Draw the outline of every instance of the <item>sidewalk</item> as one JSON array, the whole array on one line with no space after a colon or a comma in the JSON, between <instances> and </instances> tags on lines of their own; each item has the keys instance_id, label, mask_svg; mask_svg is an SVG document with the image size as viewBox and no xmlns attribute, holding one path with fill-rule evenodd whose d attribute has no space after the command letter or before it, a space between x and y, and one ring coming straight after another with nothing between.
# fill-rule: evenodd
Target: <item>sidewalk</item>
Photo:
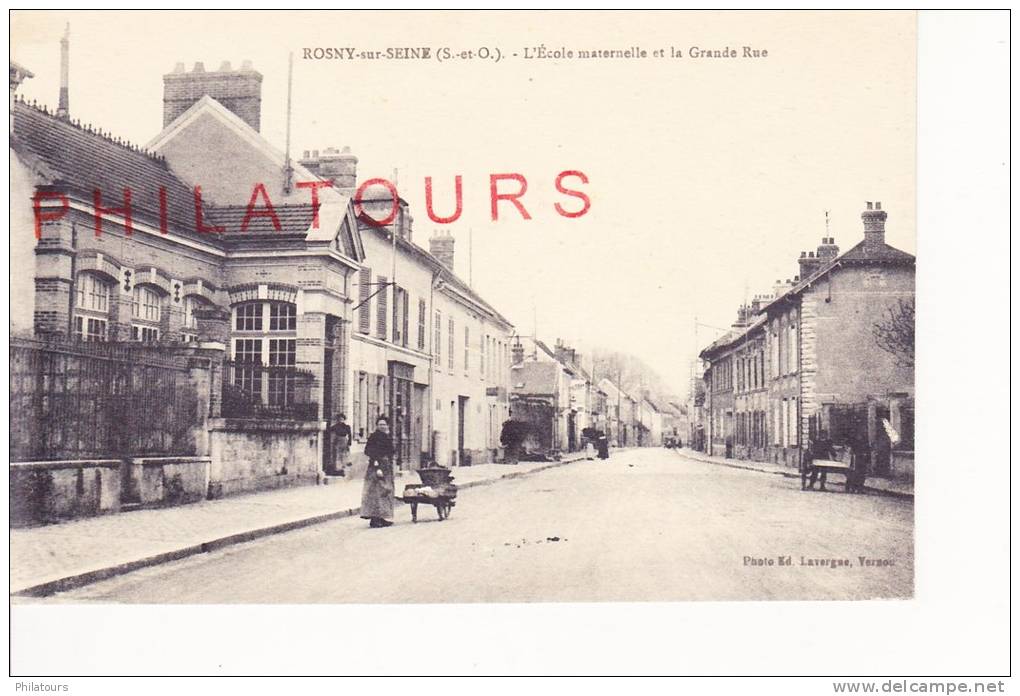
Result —
<instances>
[{"instance_id":1,"label":"sidewalk","mask_svg":"<svg viewBox=\"0 0 1020 696\"><path fill-rule=\"evenodd\" d=\"M707 463L741 469L784 476L789 478L800 479L800 472L795 468L768 462L763 462L751 460L733 459L709 455L701 452L685 448L676 452L690 458ZM869 477L864 486L867 491L913 500L914 494L912 484L878 477ZM842 490L842 478L837 478L837 490Z\"/></svg>"},{"instance_id":2,"label":"sidewalk","mask_svg":"<svg viewBox=\"0 0 1020 696\"><path fill-rule=\"evenodd\" d=\"M131 571L322 522L358 515L362 486L361 478L330 479L328 485L306 486L254 493L170 508L141 510L10 531L10 591L12 595L43 596L70 589ZM558 462L522 462L518 465L486 464L453 469L455 483L462 489L518 477L583 459L583 453L571 453ZM395 480L398 495L405 484L419 482L414 472L406 471Z\"/></svg>"}]
</instances>

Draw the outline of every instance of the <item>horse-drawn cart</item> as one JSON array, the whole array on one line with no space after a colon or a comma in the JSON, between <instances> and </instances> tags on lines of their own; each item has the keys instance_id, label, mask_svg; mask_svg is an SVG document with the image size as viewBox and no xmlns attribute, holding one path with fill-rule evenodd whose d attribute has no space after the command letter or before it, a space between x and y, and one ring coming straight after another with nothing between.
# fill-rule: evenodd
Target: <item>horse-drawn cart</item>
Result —
<instances>
[{"instance_id":1,"label":"horse-drawn cart","mask_svg":"<svg viewBox=\"0 0 1020 696\"><path fill-rule=\"evenodd\" d=\"M457 494L457 486L452 483L453 477L450 470L442 467L430 467L417 470L421 484L409 484L405 486L402 497L403 501L410 505L413 522L417 523L417 512L419 504L429 504L435 507L440 521L448 519Z\"/></svg>"}]
</instances>

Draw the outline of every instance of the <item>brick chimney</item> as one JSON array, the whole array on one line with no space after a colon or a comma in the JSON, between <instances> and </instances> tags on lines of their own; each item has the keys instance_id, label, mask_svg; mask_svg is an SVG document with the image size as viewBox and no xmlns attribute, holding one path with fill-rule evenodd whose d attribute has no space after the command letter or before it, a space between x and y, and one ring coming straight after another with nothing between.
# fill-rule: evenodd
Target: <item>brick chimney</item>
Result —
<instances>
[{"instance_id":1,"label":"brick chimney","mask_svg":"<svg viewBox=\"0 0 1020 696\"><path fill-rule=\"evenodd\" d=\"M864 232L865 236L864 245L864 249L865 253L870 253L881 249L885 244L884 236L885 232L885 221L887 217L887 213L881 209L881 202L873 202L866 202L867 209L862 213L862 219L864 223Z\"/></svg>"},{"instance_id":2,"label":"brick chimney","mask_svg":"<svg viewBox=\"0 0 1020 696\"><path fill-rule=\"evenodd\" d=\"M448 269L452 272L454 269L454 246L455 240L451 232L447 231L443 232L441 231L430 238L430 253L435 257Z\"/></svg>"},{"instance_id":3,"label":"brick chimney","mask_svg":"<svg viewBox=\"0 0 1020 696\"><path fill-rule=\"evenodd\" d=\"M837 257L839 253L839 248L835 243L834 237L823 237L822 242L817 248L816 256L819 260L819 265L822 266L827 264Z\"/></svg>"},{"instance_id":4,"label":"brick chimney","mask_svg":"<svg viewBox=\"0 0 1020 696\"><path fill-rule=\"evenodd\" d=\"M518 337L511 348L511 359L513 365L518 365L524 362L524 347L521 343Z\"/></svg>"},{"instance_id":5,"label":"brick chimney","mask_svg":"<svg viewBox=\"0 0 1020 696\"><path fill-rule=\"evenodd\" d=\"M806 279L811 277L819 268L821 264L820 259L816 256L814 251L807 252L802 251L798 260L799 268L799 276Z\"/></svg>"},{"instance_id":6,"label":"brick chimney","mask_svg":"<svg viewBox=\"0 0 1020 696\"><path fill-rule=\"evenodd\" d=\"M262 75L253 69L249 61L244 61L240 70L233 70L229 61L225 61L216 72L206 72L203 63L196 62L191 72L186 72L184 63L177 63L173 72L164 76L164 128L204 96L211 96L257 131L260 129L261 91Z\"/></svg>"},{"instance_id":7,"label":"brick chimney","mask_svg":"<svg viewBox=\"0 0 1020 696\"><path fill-rule=\"evenodd\" d=\"M341 151L334 147L328 148L321 152L317 150L304 152L299 164L318 176L333 180L334 186L340 189L355 189L357 185L357 170L358 158L352 154L349 146L344 146Z\"/></svg>"},{"instance_id":8,"label":"brick chimney","mask_svg":"<svg viewBox=\"0 0 1020 696\"><path fill-rule=\"evenodd\" d=\"M750 307L746 305L741 305L738 309L738 313L736 321L732 324L732 328L739 329L749 325Z\"/></svg>"},{"instance_id":9,"label":"brick chimney","mask_svg":"<svg viewBox=\"0 0 1020 696\"><path fill-rule=\"evenodd\" d=\"M69 23L65 27L65 32L60 42L61 50L60 75L60 87L58 97L57 117L65 120L69 119Z\"/></svg>"},{"instance_id":10,"label":"brick chimney","mask_svg":"<svg viewBox=\"0 0 1020 696\"><path fill-rule=\"evenodd\" d=\"M569 365L577 365L578 363L576 351L575 349L566 345L558 338L555 348L555 354L557 359Z\"/></svg>"}]
</instances>

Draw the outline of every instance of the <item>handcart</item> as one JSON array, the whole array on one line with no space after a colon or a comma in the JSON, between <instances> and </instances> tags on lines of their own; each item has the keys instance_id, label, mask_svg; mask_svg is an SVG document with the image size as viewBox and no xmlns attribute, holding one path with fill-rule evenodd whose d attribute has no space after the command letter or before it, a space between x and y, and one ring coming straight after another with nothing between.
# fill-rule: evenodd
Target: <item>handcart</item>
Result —
<instances>
[{"instance_id":1,"label":"handcart","mask_svg":"<svg viewBox=\"0 0 1020 696\"><path fill-rule=\"evenodd\" d=\"M452 483L453 477L450 470L442 467L429 467L416 470L422 483L405 485L401 500L410 505L413 522L417 523L417 510L419 504L427 504L435 507L440 521L448 519L457 494L457 486Z\"/></svg>"}]
</instances>

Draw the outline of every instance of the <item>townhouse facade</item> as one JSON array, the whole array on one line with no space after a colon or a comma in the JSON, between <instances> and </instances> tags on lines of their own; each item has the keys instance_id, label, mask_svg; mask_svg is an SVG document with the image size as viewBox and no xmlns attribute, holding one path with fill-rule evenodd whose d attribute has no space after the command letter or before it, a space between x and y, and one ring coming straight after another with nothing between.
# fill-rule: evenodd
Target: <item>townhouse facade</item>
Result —
<instances>
[{"instance_id":1,"label":"townhouse facade","mask_svg":"<svg viewBox=\"0 0 1020 696\"><path fill-rule=\"evenodd\" d=\"M432 239L429 252L412 242L413 219L403 199L391 224L375 224L395 202L371 188L356 202L357 158L348 151L329 150L294 161L259 134L262 78L249 64L207 72L201 63L188 71L180 64L164 78L164 128L143 148L70 118L16 98L16 86L31 73L11 66L12 258L25 273L12 273L11 335L84 344L145 344L166 354L203 355L214 376L201 452L214 460L212 476L224 493L320 480L333 452L327 428L344 412L354 432L356 457L379 415L390 416L402 468L435 461L448 467L495 460L500 428L509 415L510 322L453 273L453 239L448 233Z\"/></svg>"},{"instance_id":2,"label":"townhouse facade","mask_svg":"<svg viewBox=\"0 0 1020 696\"><path fill-rule=\"evenodd\" d=\"M248 66L208 73L200 66L164 76L164 128L144 149L72 119L66 107L59 113L14 99L11 118L13 224L12 254L28 272L12 275L12 292L22 306L11 318L13 333L86 343L135 343L163 346L167 354L179 348L219 352L222 370L216 366L210 420L202 449L213 458L212 476L225 492L316 480L325 451L321 424L345 405L351 282L365 255L350 198L324 190L315 208L293 182L315 178L300 168L288 169L285 156L257 132L261 76ZM275 459L258 452L248 416L262 416L258 431L274 442ZM236 114L215 98L217 94L235 106Z\"/></svg>"},{"instance_id":3,"label":"townhouse facade","mask_svg":"<svg viewBox=\"0 0 1020 696\"><path fill-rule=\"evenodd\" d=\"M876 326L903 303L913 304L915 257L885 244L886 213L879 203L869 203L863 214L864 240L841 255L833 237L825 237L816 252L802 252L798 260L800 273L788 284L777 283L774 294L758 296L749 306L741 308L732 330L705 348L699 356L705 363L706 452L718 455L770 461L798 467L810 440L821 436L870 450L870 470L878 474L912 472L913 392L913 367L877 343Z\"/></svg>"}]
</instances>

